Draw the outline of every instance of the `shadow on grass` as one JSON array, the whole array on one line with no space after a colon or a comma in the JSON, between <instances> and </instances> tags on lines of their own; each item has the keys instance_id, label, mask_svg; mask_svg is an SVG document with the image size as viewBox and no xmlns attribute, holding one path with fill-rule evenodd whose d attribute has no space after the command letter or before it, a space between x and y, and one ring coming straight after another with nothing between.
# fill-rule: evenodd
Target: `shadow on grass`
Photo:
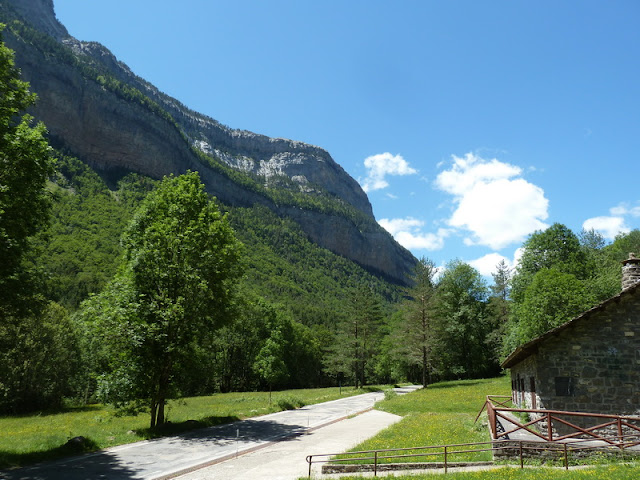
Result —
<instances>
[{"instance_id":1,"label":"shadow on grass","mask_svg":"<svg viewBox=\"0 0 640 480\"><path fill-rule=\"evenodd\" d=\"M43 462L48 462L65 458L99 451L101 446L91 439L83 437L76 437L65 444L50 449L25 453L19 453L0 451L0 470L13 469ZM141 440L180 435L184 433L209 427L232 423L240 419L235 416L212 416L197 420L191 420L175 423L170 422L154 429L147 428L133 431ZM4 470L0 475L0 479L4 479ZM21 477L6 477L10 478L23 478ZM87 410L93 410L90 406Z\"/></svg>"},{"instance_id":2,"label":"shadow on grass","mask_svg":"<svg viewBox=\"0 0 640 480\"><path fill-rule=\"evenodd\" d=\"M365 386L361 388L362 393L363 392L369 392L367 393L379 392L384 391L378 386Z\"/></svg>"},{"instance_id":3,"label":"shadow on grass","mask_svg":"<svg viewBox=\"0 0 640 480\"><path fill-rule=\"evenodd\" d=\"M238 416L211 416L196 420L190 420L174 423L169 421L163 425L153 428L138 429L133 432L142 439L150 439L178 435L190 431L198 429L227 424L240 420Z\"/></svg>"},{"instance_id":4,"label":"shadow on grass","mask_svg":"<svg viewBox=\"0 0 640 480\"><path fill-rule=\"evenodd\" d=\"M212 456L225 454L229 450L229 446L252 447L257 443L287 439L291 440L303 434L306 430L305 426L284 424L268 420L254 420L250 419L239 422L214 425L225 420L231 420L235 417L213 417L197 422L183 422L162 427L162 433L172 437L166 442L153 447L156 442L141 444L141 449L136 450L100 451L81 457L62 459L57 462L46 462L31 466L0 471L0 478L4 480L83 480L97 478L105 478L115 480L123 480L135 478L149 478L151 465L153 469L161 472L172 468L172 458L163 463L166 448L171 448L174 454L179 455L181 451L187 452L194 447L201 450L205 446ZM22 464L26 462L37 462L90 452L98 446L89 440L76 445L59 447L48 451L25 455L17 455L0 452L0 460L11 465ZM159 429L147 432L151 436L161 436ZM208 423L215 428L202 428ZM176 435L178 429L184 429L183 433Z\"/></svg>"}]
</instances>

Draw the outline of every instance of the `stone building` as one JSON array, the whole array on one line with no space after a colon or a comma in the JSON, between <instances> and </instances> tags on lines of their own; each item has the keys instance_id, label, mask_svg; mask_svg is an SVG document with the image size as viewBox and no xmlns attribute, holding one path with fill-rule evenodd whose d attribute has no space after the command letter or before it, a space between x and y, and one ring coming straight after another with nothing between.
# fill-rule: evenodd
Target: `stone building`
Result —
<instances>
[{"instance_id":1,"label":"stone building","mask_svg":"<svg viewBox=\"0 0 640 480\"><path fill-rule=\"evenodd\" d=\"M587 412L594 413L633 415L640 415L640 282L640 261L632 253L629 259L623 262L622 292L560 326L519 347L501 365L511 370L513 402L522 408Z\"/></svg>"}]
</instances>

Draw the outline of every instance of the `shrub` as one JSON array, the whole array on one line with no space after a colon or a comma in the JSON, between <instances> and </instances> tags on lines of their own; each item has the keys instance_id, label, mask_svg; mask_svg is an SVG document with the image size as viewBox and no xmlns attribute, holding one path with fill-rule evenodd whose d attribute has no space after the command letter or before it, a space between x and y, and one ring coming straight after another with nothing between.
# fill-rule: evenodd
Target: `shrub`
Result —
<instances>
[{"instance_id":1,"label":"shrub","mask_svg":"<svg viewBox=\"0 0 640 480\"><path fill-rule=\"evenodd\" d=\"M303 407L307 404L299 398L291 396L281 398L277 400L277 406L282 410L292 410Z\"/></svg>"}]
</instances>

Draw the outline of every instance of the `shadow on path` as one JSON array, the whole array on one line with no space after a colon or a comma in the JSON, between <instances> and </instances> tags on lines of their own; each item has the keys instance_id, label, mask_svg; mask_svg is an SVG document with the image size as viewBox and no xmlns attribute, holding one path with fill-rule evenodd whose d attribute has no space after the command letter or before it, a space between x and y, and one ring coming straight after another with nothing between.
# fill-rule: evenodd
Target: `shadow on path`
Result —
<instances>
[{"instance_id":1,"label":"shadow on path","mask_svg":"<svg viewBox=\"0 0 640 480\"><path fill-rule=\"evenodd\" d=\"M80 479L84 480L91 479L129 479L140 478L135 470L119 463L117 459L108 452L104 451L80 457L75 457L58 462L38 465L0 472L0 480L25 480Z\"/></svg>"},{"instance_id":2,"label":"shadow on path","mask_svg":"<svg viewBox=\"0 0 640 480\"><path fill-rule=\"evenodd\" d=\"M307 430L302 425L288 425L269 420L248 420L195 430L177 436L160 438L51 462L0 472L0 480L38 480L135 479L150 479L162 476L162 472L177 471L198 463L213 461L270 441L301 435Z\"/></svg>"}]
</instances>

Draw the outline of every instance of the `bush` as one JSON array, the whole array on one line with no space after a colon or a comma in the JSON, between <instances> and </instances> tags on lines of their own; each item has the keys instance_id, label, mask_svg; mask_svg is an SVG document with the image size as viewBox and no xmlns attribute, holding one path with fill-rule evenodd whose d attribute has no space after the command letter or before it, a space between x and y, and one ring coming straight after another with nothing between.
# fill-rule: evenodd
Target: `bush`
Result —
<instances>
[{"instance_id":1,"label":"bush","mask_svg":"<svg viewBox=\"0 0 640 480\"><path fill-rule=\"evenodd\" d=\"M75 332L65 309L52 302L41 311L29 315L23 318L4 318L4 323L0 324L0 388L0 414L16 414L42 410L54 410L62 406L64 396L71 394L71 382L78 363L78 356Z\"/></svg>"},{"instance_id":2,"label":"bush","mask_svg":"<svg viewBox=\"0 0 640 480\"><path fill-rule=\"evenodd\" d=\"M389 400L394 398L398 395L397 394L394 390L390 389L386 390L385 389L384 394L385 400Z\"/></svg>"},{"instance_id":3,"label":"bush","mask_svg":"<svg viewBox=\"0 0 640 480\"><path fill-rule=\"evenodd\" d=\"M303 407L307 404L298 397L288 396L277 400L277 406L282 410L292 410Z\"/></svg>"}]
</instances>

